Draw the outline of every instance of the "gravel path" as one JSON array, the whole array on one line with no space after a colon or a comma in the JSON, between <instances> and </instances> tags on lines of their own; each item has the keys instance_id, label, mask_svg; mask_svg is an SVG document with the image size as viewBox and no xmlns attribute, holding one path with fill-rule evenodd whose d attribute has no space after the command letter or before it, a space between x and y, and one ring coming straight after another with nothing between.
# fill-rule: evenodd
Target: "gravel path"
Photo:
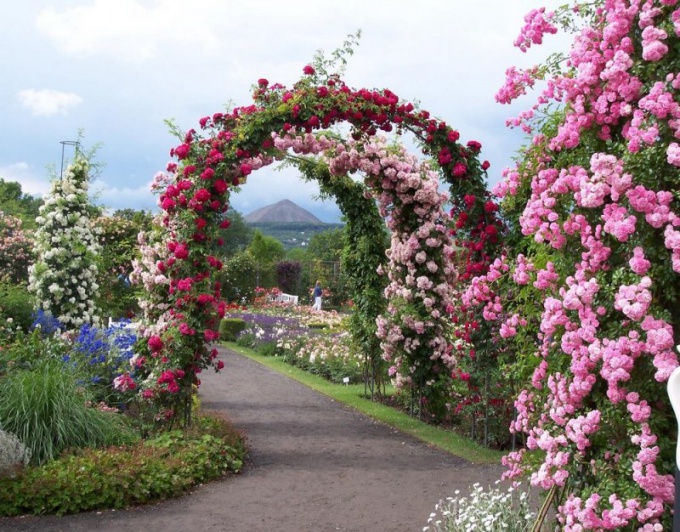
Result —
<instances>
[{"instance_id":1,"label":"gravel path","mask_svg":"<svg viewBox=\"0 0 680 532\"><path fill-rule=\"evenodd\" d=\"M198 487L190 495L155 505L120 511L95 512L63 517L28 517L0 520L0 531L98 531L191 532L214 531L420 531L437 501L459 489L464 493L476 481L487 487L500 477L501 467L473 465L402 434L232 351L219 349L226 368L219 374L204 374L201 395L204 408L223 410L248 437L249 455L242 474Z\"/></svg>"}]
</instances>

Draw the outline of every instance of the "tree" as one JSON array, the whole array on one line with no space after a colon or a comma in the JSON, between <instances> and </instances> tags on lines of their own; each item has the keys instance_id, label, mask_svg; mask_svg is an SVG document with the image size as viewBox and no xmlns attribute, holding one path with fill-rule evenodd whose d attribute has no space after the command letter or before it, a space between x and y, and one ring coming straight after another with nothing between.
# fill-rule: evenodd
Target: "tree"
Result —
<instances>
[{"instance_id":1,"label":"tree","mask_svg":"<svg viewBox=\"0 0 680 532\"><path fill-rule=\"evenodd\" d=\"M252 257L256 265L256 285L269 288L275 285L275 273L274 275L275 264L285 256L285 250L281 242L272 237L263 235L259 230L255 230L253 239L247 250L248 254Z\"/></svg>"},{"instance_id":2,"label":"tree","mask_svg":"<svg viewBox=\"0 0 680 532\"><path fill-rule=\"evenodd\" d=\"M298 294L300 288L302 268L300 262L286 261L281 261L276 266L277 285L284 293L291 294Z\"/></svg>"},{"instance_id":3,"label":"tree","mask_svg":"<svg viewBox=\"0 0 680 532\"><path fill-rule=\"evenodd\" d=\"M255 292L257 272L257 265L251 255L244 251L238 252L227 261L218 276L222 286L222 297L230 302L244 304L252 300Z\"/></svg>"},{"instance_id":4,"label":"tree","mask_svg":"<svg viewBox=\"0 0 680 532\"><path fill-rule=\"evenodd\" d=\"M253 239L253 229L247 225L241 213L237 210L229 209L225 215L225 219L229 221L229 227L221 230L220 235L223 240L223 244L219 249L219 255L225 259L229 259L237 253L245 250L249 246Z\"/></svg>"},{"instance_id":5,"label":"tree","mask_svg":"<svg viewBox=\"0 0 680 532\"><path fill-rule=\"evenodd\" d=\"M307 247L308 253L315 259L326 262L340 262L345 242L345 231L341 228L335 228L318 233L312 236Z\"/></svg>"},{"instance_id":6,"label":"tree","mask_svg":"<svg viewBox=\"0 0 680 532\"><path fill-rule=\"evenodd\" d=\"M42 200L23 193L21 185L17 182L6 181L0 177L0 210L6 214L14 216L22 220L24 228L31 229L36 227L35 219L39 214L39 208L42 203Z\"/></svg>"}]
</instances>

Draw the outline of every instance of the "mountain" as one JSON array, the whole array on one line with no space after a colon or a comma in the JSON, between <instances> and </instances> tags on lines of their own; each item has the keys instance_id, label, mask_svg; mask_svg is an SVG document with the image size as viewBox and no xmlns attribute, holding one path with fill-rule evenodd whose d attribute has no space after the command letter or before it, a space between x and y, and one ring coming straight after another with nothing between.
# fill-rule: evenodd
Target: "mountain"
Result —
<instances>
[{"instance_id":1,"label":"mountain","mask_svg":"<svg viewBox=\"0 0 680 532\"><path fill-rule=\"evenodd\" d=\"M294 223L317 224L324 225L324 223L311 213L289 200L285 199L271 205L263 207L246 215L244 218L247 224L272 223Z\"/></svg>"}]
</instances>

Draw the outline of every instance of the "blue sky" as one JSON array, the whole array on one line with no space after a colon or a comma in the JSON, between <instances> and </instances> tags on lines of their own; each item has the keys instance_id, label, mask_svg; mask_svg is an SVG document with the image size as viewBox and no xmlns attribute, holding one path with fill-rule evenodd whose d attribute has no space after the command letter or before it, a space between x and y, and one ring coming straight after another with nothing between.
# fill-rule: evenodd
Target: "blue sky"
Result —
<instances>
[{"instance_id":1,"label":"blue sky","mask_svg":"<svg viewBox=\"0 0 680 532\"><path fill-rule=\"evenodd\" d=\"M51 177L59 172L63 140L75 140L82 129L86 146L100 145L95 160L105 165L92 187L99 203L111 208L155 209L155 197L148 191L153 175L167 165L170 149L177 144L164 121L171 118L182 131L197 126L199 118L227 109L229 105L248 105L251 86L260 78L292 86L318 49L329 53L341 45L347 35L361 28L362 38L343 76L352 87L388 88L405 100L414 101L461 132L461 140L475 139L482 143L482 157L491 161L490 182L496 182L523 140L522 133L505 128L504 121L532 103L530 98L513 107L497 105L492 97L503 82L505 69L511 65L530 66L547 55L540 49L524 54L511 45L522 25L525 12L542 5L554 8L562 2L537 3L533 0L424 0L420 2L401 0L251 1L205 0L34 0L4 4L0 24L0 42L3 52L0 62L0 109L5 133L0 148L0 178L21 183L24 191L36 195L46 192ZM277 171L271 167L254 173L240 194L232 196L232 206L245 214L281 199L289 199L328 222L339 221L339 212L333 202L319 202L315 185L301 182L293 171ZM557 38L546 50L565 50L569 40ZM67 159L74 150L66 147Z\"/></svg>"}]
</instances>

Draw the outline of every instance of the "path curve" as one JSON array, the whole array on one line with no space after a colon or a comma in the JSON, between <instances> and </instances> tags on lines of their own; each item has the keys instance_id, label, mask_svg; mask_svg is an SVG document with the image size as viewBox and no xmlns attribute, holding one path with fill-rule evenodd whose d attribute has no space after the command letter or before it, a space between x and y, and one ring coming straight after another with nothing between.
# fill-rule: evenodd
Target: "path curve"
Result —
<instances>
[{"instance_id":1,"label":"path curve","mask_svg":"<svg viewBox=\"0 0 680 532\"><path fill-rule=\"evenodd\" d=\"M220 357L226 363L223 373L202 374L201 398L204 408L225 411L235 424L248 435L249 453L243 473L198 487L189 495L154 505L121 511L93 512L71 516L26 517L0 520L0 530L23 532L64 531L224 532L380 531L420 531L437 501L453 494L457 488L464 494L475 481L487 487L500 477L501 465L474 465L402 434L235 352L220 347Z\"/></svg>"}]
</instances>

